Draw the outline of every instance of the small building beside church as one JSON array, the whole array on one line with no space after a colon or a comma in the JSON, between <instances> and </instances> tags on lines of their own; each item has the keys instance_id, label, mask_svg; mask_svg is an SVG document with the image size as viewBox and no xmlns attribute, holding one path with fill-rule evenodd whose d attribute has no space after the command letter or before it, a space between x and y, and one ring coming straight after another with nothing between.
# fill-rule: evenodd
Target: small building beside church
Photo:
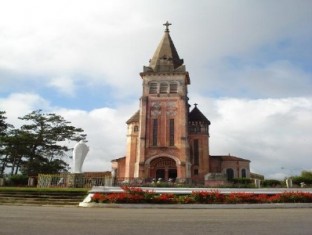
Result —
<instances>
[{"instance_id":1,"label":"small building beside church","mask_svg":"<svg viewBox=\"0 0 312 235\"><path fill-rule=\"evenodd\" d=\"M195 182L224 181L236 178L250 178L250 160L228 155L220 155L216 156L210 155L209 140L209 127L211 123L195 104L192 108L188 101L188 87L191 81L183 60L179 56L170 35L169 29L170 25L167 21L164 34L148 66L144 66L140 74L143 85L139 108L127 122L127 143L125 156L112 160L113 173L116 178L125 180L138 179L149 181L153 179L172 180L180 182Z\"/></svg>"}]
</instances>

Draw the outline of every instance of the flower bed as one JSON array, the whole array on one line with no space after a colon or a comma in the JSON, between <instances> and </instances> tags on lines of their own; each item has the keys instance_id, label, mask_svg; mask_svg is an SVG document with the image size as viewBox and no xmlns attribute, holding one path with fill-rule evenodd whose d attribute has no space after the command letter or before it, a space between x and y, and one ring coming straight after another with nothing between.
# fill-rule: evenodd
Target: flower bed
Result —
<instances>
[{"instance_id":1,"label":"flower bed","mask_svg":"<svg viewBox=\"0 0 312 235\"><path fill-rule=\"evenodd\" d=\"M188 204L192 203L197 204L228 204L251 203L312 203L312 194L305 192L286 192L270 195L266 194L244 193L237 193L221 194L218 190L206 191L198 191L185 195L180 195L169 193L158 194L153 191L143 190L141 188L122 186L123 192L115 193L95 193L91 198L91 202L100 203L140 203L173 204Z\"/></svg>"}]
</instances>

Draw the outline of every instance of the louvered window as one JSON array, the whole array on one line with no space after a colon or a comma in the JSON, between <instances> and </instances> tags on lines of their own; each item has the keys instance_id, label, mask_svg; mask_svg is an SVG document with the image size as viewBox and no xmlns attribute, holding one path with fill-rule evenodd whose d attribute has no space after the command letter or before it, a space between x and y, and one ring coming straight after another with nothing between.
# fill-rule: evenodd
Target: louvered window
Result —
<instances>
[{"instance_id":1,"label":"louvered window","mask_svg":"<svg viewBox=\"0 0 312 235\"><path fill-rule=\"evenodd\" d=\"M161 94L165 94L168 93L168 84L166 83L161 83L160 88L160 92Z\"/></svg>"},{"instance_id":2,"label":"louvered window","mask_svg":"<svg viewBox=\"0 0 312 235\"><path fill-rule=\"evenodd\" d=\"M177 83L171 83L170 86L170 93L177 93L178 87Z\"/></svg>"},{"instance_id":3,"label":"louvered window","mask_svg":"<svg viewBox=\"0 0 312 235\"><path fill-rule=\"evenodd\" d=\"M151 94L157 94L157 92L158 84L154 82L152 83L150 83L149 92Z\"/></svg>"}]
</instances>

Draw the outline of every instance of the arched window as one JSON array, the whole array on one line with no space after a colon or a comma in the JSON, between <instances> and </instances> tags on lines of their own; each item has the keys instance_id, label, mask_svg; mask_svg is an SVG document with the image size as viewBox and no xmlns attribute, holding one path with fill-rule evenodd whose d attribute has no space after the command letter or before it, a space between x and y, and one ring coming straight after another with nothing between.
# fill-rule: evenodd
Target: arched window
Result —
<instances>
[{"instance_id":1,"label":"arched window","mask_svg":"<svg viewBox=\"0 0 312 235\"><path fill-rule=\"evenodd\" d=\"M150 83L149 90L149 94L157 94L158 86L159 85L155 82L151 82L153 83Z\"/></svg>"},{"instance_id":2,"label":"arched window","mask_svg":"<svg viewBox=\"0 0 312 235\"><path fill-rule=\"evenodd\" d=\"M166 83L161 83L160 86L160 92L161 94L165 94L168 93L168 84Z\"/></svg>"},{"instance_id":3,"label":"arched window","mask_svg":"<svg viewBox=\"0 0 312 235\"><path fill-rule=\"evenodd\" d=\"M241 176L242 178L246 178L247 176L246 169L242 169L241 172Z\"/></svg>"},{"instance_id":4,"label":"arched window","mask_svg":"<svg viewBox=\"0 0 312 235\"><path fill-rule=\"evenodd\" d=\"M232 168L228 168L226 171L227 176L227 180L230 181L233 179L234 179L234 170Z\"/></svg>"}]
</instances>

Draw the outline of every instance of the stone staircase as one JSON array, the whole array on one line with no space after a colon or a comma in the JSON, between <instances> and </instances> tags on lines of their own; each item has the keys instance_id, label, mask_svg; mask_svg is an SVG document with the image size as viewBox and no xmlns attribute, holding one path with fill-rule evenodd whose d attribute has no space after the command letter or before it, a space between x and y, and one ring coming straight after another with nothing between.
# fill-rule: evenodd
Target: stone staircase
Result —
<instances>
[{"instance_id":1,"label":"stone staircase","mask_svg":"<svg viewBox=\"0 0 312 235\"><path fill-rule=\"evenodd\" d=\"M86 195L87 195L87 191L36 191L32 190L28 191L26 190L2 191L0 187L0 205L8 204L13 205L69 205L73 206L77 205L82 202Z\"/></svg>"}]
</instances>

